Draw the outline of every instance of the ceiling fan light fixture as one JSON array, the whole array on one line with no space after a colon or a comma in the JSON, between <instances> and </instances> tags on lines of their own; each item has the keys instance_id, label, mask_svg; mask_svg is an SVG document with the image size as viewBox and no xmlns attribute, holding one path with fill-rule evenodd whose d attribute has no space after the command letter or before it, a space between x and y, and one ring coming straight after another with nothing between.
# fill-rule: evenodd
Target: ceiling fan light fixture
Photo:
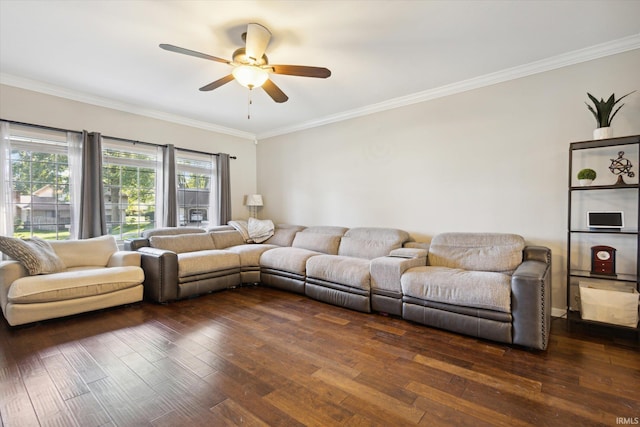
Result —
<instances>
[{"instance_id":1,"label":"ceiling fan light fixture","mask_svg":"<svg viewBox=\"0 0 640 427\"><path fill-rule=\"evenodd\" d=\"M262 86L269 77L269 73L262 68L256 66L250 65L239 65L233 69L232 74L235 79L243 86L251 89Z\"/></svg>"}]
</instances>

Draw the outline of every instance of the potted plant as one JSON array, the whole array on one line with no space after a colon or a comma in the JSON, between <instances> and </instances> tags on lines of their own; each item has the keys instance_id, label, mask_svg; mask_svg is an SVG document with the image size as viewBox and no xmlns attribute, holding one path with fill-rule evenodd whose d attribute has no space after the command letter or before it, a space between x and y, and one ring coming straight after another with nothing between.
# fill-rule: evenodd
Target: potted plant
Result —
<instances>
[{"instance_id":1,"label":"potted plant","mask_svg":"<svg viewBox=\"0 0 640 427\"><path fill-rule=\"evenodd\" d=\"M602 97L599 101L594 96L588 93L587 94L591 101L593 102L595 109L590 105L585 102L589 110L594 116L597 123L597 127L594 131L594 139L603 139L612 137L613 135L610 125L614 117L624 104L620 105L614 112L613 110L617 103L619 102L627 96L635 92L635 90L617 99L615 98L615 94L612 94L606 102Z\"/></svg>"},{"instance_id":2,"label":"potted plant","mask_svg":"<svg viewBox=\"0 0 640 427\"><path fill-rule=\"evenodd\" d=\"M591 185L592 181L596 178L597 175L594 169L586 168L581 170L577 173L577 177L581 186L586 186Z\"/></svg>"}]
</instances>

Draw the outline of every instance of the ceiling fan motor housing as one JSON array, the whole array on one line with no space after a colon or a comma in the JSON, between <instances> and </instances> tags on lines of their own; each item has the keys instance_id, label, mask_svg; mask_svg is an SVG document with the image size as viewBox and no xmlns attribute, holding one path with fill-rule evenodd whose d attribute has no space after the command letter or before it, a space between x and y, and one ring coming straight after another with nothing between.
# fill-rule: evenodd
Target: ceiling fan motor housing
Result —
<instances>
[{"instance_id":1,"label":"ceiling fan motor housing","mask_svg":"<svg viewBox=\"0 0 640 427\"><path fill-rule=\"evenodd\" d=\"M235 50L232 56L232 61L237 64L248 65L262 66L268 64L268 59L266 55L267 54L263 54L259 61L255 61L251 58L247 56L246 52L246 48L242 47Z\"/></svg>"}]
</instances>

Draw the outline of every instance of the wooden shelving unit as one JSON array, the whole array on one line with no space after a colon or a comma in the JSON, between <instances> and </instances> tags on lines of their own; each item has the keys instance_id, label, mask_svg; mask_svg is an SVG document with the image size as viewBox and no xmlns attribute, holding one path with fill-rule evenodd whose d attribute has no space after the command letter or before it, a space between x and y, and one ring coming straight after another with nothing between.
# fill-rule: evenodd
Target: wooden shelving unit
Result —
<instances>
[{"instance_id":1,"label":"wooden shelving unit","mask_svg":"<svg viewBox=\"0 0 640 427\"><path fill-rule=\"evenodd\" d=\"M570 144L569 151L567 255L567 320L569 329L574 324L579 323L587 327L592 326L607 327L634 332L640 340L640 328L622 326L613 324L582 319L580 312L575 306L572 311L572 303L576 302L573 297L577 294L578 282L583 279L607 281L620 284L629 283L635 284L636 290L640 291L640 263L638 259L640 248L640 186L634 177L633 182L620 185L606 185L576 186L575 177L578 170L575 164L575 155L584 150L606 150L610 148L612 157L619 151L631 150L634 156L633 169L635 176L639 173L638 168L640 161L640 135L633 136L591 141L575 142ZM579 249L579 245L584 245L583 238L607 243L607 239L622 239L628 247L635 248L635 271L631 270L615 276L595 275L584 269L584 259L581 264L572 258L574 253L579 252L585 253L585 247ZM577 225L574 198L586 195L597 195L597 200L601 203L605 203L609 199L623 200L626 205L631 207L627 217L633 218L633 223L627 223L621 231L613 230L589 229L582 225Z\"/></svg>"}]
</instances>

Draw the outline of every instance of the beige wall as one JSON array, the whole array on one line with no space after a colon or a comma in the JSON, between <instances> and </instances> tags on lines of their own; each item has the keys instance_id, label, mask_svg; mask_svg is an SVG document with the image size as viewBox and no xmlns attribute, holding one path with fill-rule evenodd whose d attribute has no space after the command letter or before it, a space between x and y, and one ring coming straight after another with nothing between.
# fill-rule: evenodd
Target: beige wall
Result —
<instances>
[{"instance_id":1,"label":"beige wall","mask_svg":"<svg viewBox=\"0 0 640 427\"><path fill-rule=\"evenodd\" d=\"M429 241L434 234L445 231L484 231L513 232L523 235L529 243L549 246L553 252L553 304L557 309L565 306L565 261L566 245L568 146L571 142L591 139L595 122L584 103L587 91L598 96L620 95L639 88L640 49L434 100L260 141L257 150L258 192L264 195L265 205L259 215L276 221L308 225L379 226L399 227L408 231L418 240ZM613 123L616 136L640 134L640 91L625 100L626 104Z\"/></svg>"},{"instance_id":2,"label":"beige wall","mask_svg":"<svg viewBox=\"0 0 640 427\"><path fill-rule=\"evenodd\" d=\"M0 118L10 120L74 130L85 130L99 132L104 135L159 144L173 144L178 147L213 153L224 152L238 158L231 161L231 178L232 210L233 216L247 218L248 212L243 203L243 195L256 193L256 146L253 141L197 128L70 100L5 85L0 85Z\"/></svg>"}]
</instances>

